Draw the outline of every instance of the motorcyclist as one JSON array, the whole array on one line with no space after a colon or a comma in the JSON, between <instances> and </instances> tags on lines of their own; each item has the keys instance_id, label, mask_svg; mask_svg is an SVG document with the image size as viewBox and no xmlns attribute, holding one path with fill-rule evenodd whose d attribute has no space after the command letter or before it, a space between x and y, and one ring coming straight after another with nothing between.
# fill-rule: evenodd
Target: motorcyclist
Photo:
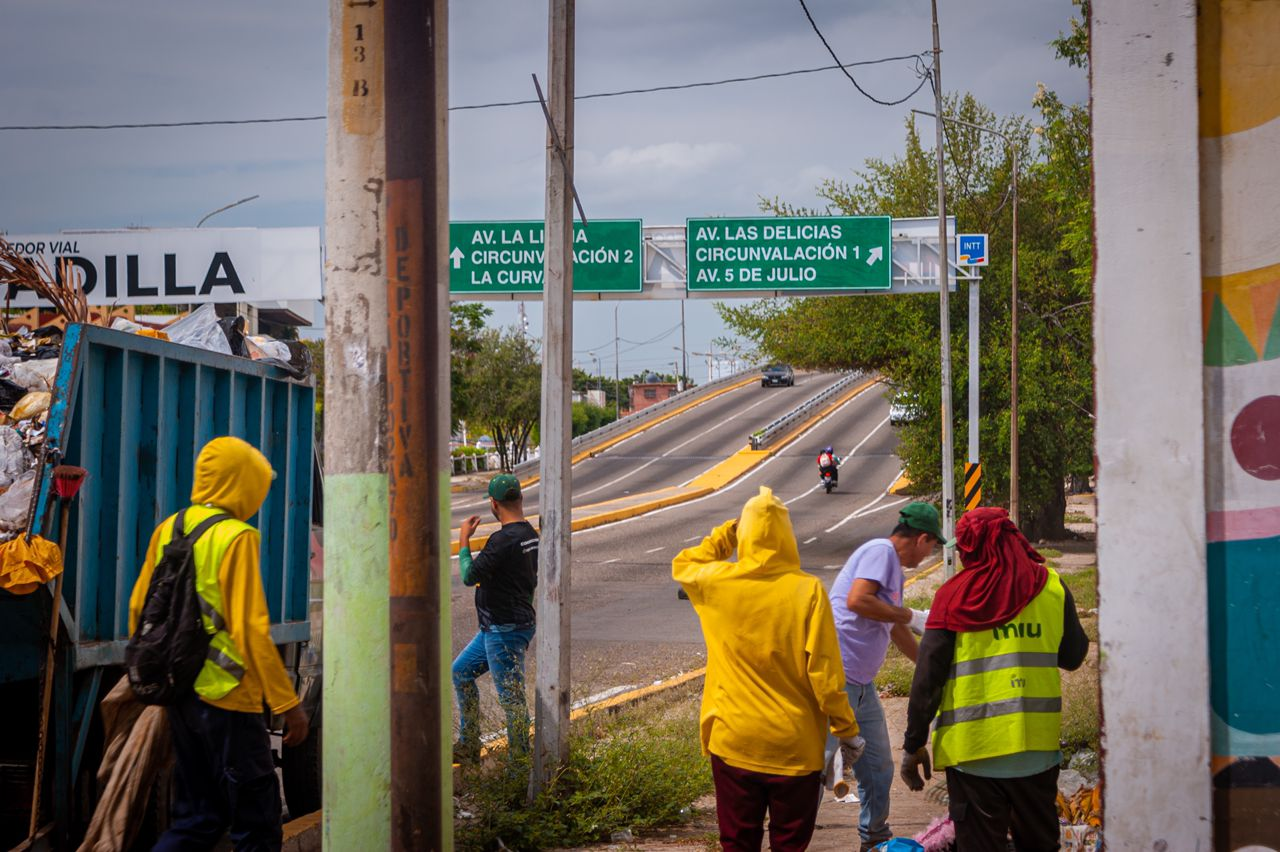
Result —
<instances>
[{"instance_id":1,"label":"motorcyclist","mask_svg":"<svg viewBox=\"0 0 1280 852\"><path fill-rule=\"evenodd\" d=\"M838 483L838 470L841 461L839 457L835 455L832 446L826 446L819 454L817 460L820 477L829 472L833 483Z\"/></svg>"}]
</instances>

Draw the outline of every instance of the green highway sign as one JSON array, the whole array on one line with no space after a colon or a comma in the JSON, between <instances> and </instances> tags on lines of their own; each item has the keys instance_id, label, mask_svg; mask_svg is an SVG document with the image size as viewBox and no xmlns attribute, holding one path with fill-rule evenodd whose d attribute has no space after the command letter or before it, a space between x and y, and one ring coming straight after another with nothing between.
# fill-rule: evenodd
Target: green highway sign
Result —
<instances>
[{"instance_id":1,"label":"green highway sign","mask_svg":"<svg viewBox=\"0 0 1280 852\"><path fill-rule=\"evenodd\" d=\"M538 220L523 221L451 222L449 264L451 293L541 293L543 289L544 263L543 237L544 223ZM575 292L641 292L643 280L642 224L641 220L592 220L585 229L579 221L573 225L573 247L574 263L573 288Z\"/></svg>"},{"instance_id":2,"label":"green highway sign","mask_svg":"<svg viewBox=\"0 0 1280 852\"><path fill-rule=\"evenodd\" d=\"M796 217L701 218L687 220L687 287L688 291L835 290L889 290L892 286L891 239L891 217L816 216Z\"/></svg>"}]
</instances>

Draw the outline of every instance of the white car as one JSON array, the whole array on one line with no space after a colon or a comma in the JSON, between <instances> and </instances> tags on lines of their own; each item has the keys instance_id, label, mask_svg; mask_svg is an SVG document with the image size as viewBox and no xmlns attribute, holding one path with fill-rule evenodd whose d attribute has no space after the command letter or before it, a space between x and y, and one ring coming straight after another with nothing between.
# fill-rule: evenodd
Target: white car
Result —
<instances>
[{"instance_id":1,"label":"white car","mask_svg":"<svg viewBox=\"0 0 1280 852\"><path fill-rule=\"evenodd\" d=\"M891 399L889 416L890 424L896 426L918 420L922 417L922 412L914 396L904 392L899 392Z\"/></svg>"}]
</instances>

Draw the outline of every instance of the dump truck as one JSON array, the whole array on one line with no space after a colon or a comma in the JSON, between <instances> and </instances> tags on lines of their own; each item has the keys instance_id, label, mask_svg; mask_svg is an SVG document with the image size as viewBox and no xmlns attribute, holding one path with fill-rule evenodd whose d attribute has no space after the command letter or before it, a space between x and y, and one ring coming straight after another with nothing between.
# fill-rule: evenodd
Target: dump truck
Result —
<instances>
[{"instance_id":1,"label":"dump truck","mask_svg":"<svg viewBox=\"0 0 1280 852\"><path fill-rule=\"evenodd\" d=\"M313 448L315 400L314 381L294 379L279 366L90 325L70 325L65 332L33 488L29 532L57 543L61 518L52 478L55 465L76 465L88 471L75 502L70 507L60 600L54 600L54 582L22 596L0 590L0 848L74 849L91 817L98 793L96 777L104 744L98 703L123 674L130 596L155 525L188 503L196 456L207 440L234 434L261 449L278 474L266 502L251 523L261 530L261 569L275 641L313 718L308 743L283 755L287 805L296 815L319 807L319 675L311 649L310 584L314 501L318 499ZM43 716L43 682L54 605L60 613L49 715ZM48 733L37 833L28 838L41 727ZM155 785L148 811L157 831L167 817L169 787L162 777Z\"/></svg>"}]
</instances>

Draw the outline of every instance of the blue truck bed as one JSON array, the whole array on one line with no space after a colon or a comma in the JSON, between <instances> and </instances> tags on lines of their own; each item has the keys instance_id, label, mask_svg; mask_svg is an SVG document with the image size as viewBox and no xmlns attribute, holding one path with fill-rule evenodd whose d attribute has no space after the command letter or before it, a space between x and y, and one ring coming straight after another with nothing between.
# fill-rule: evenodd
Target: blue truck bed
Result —
<instances>
[{"instance_id":1,"label":"blue truck bed","mask_svg":"<svg viewBox=\"0 0 1280 852\"><path fill-rule=\"evenodd\" d=\"M84 817L73 813L74 791L83 769L93 710L105 687L103 673L122 664L128 629L128 602L154 526L188 502L196 454L210 438L233 434L259 447L278 474L260 514L249 522L261 529L261 569L277 645L305 642L310 636L308 614L315 394L311 381L299 382L272 365L92 326L72 325L66 330L44 445L61 453L44 464L31 531L58 541L58 503L52 492L52 466L57 463L79 465L89 472L69 522L61 621L64 626L56 668L50 766L53 788L45 810L65 825ZM38 704L36 686L47 646L50 592L42 589L23 597L0 591L0 801L11 801L20 788L23 762L34 761ZM11 837L0 829L0 848Z\"/></svg>"}]
</instances>

